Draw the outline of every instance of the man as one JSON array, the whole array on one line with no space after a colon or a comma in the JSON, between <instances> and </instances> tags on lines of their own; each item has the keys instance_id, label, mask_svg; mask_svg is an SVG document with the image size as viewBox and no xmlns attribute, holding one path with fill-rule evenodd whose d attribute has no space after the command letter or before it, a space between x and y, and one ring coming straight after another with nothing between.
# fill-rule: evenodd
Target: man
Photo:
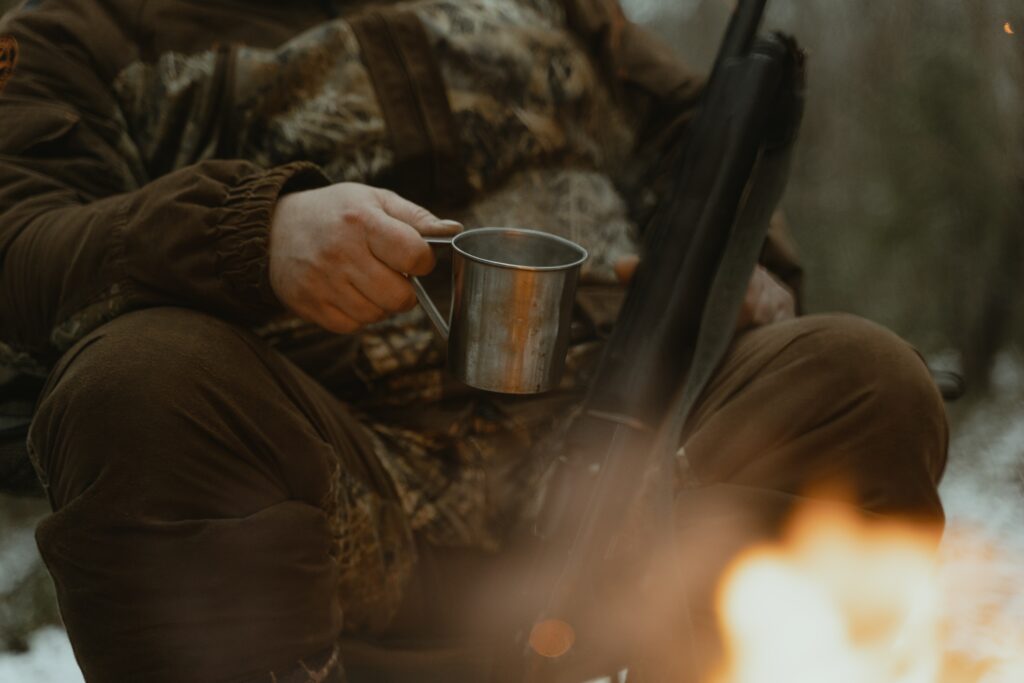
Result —
<instances>
[{"instance_id":1,"label":"man","mask_svg":"<svg viewBox=\"0 0 1024 683\"><path fill-rule=\"evenodd\" d=\"M89 681L341 681L338 635L387 637L437 631L442 602L466 593L438 568L454 556L489 556L500 564L503 541L523 521L542 468L530 448L577 399L609 319L585 303L589 288L617 286L635 266L637 224L650 204L663 150L680 132L700 86L605 0L504 0L329 3L47 0L27 3L4 20L0 34L17 53L0 98L0 357L5 366L47 378L31 427L28 449L54 510L37 532L79 663ZM777 234L753 277L735 343L691 421L685 445L696 481L716 504L729 500L771 526L814 482L840 478L866 511L942 518L935 487L945 460L946 428L941 403L922 363L902 341L870 323L846 317L793 318L799 271ZM439 215L470 226L515 224L557 232L583 244L592 254L582 274L581 317L563 390L529 400L472 392L443 376L440 351L403 275L428 275L436 261L422 237L459 229Z\"/></svg>"}]
</instances>

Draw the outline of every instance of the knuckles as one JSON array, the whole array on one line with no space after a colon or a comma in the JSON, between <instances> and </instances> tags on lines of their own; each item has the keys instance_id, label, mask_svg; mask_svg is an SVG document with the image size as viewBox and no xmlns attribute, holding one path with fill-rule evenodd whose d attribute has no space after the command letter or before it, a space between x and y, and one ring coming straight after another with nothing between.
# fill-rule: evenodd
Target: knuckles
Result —
<instances>
[{"instance_id":1,"label":"knuckles","mask_svg":"<svg viewBox=\"0 0 1024 683\"><path fill-rule=\"evenodd\" d=\"M411 239L408 248L402 251L398 256L400 263L401 270L406 273L413 275L421 276L429 274L434 269L435 261L433 255L427 243L421 240L414 242Z\"/></svg>"},{"instance_id":2,"label":"knuckles","mask_svg":"<svg viewBox=\"0 0 1024 683\"><path fill-rule=\"evenodd\" d=\"M359 330L361 326L359 323L351 320L332 320L326 325L329 330L341 334L350 334Z\"/></svg>"},{"instance_id":3,"label":"knuckles","mask_svg":"<svg viewBox=\"0 0 1024 683\"><path fill-rule=\"evenodd\" d=\"M411 286L407 285L396 292L395 304L394 311L401 312L410 310L417 305L417 299L414 291Z\"/></svg>"},{"instance_id":4,"label":"knuckles","mask_svg":"<svg viewBox=\"0 0 1024 683\"><path fill-rule=\"evenodd\" d=\"M379 308L374 309L366 312L360 317L360 322L367 324L378 322L388 317L388 312Z\"/></svg>"},{"instance_id":5,"label":"knuckles","mask_svg":"<svg viewBox=\"0 0 1024 683\"><path fill-rule=\"evenodd\" d=\"M416 206L418 207L412 209L410 217L411 221L414 225L427 225L433 221L434 217L429 211L424 208Z\"/></svg>"},{"instance_id":6,"label":"knuckles","mask_svg":"<svg viewBox=\"0 0 1024 683\"><path fill-rule=\"evenodd\" d=\"M361 208L346 208L341 211L338 217L338 222L345 227L350 228L365 229L367 222L367 212Z\"/></svg>"},{"instance_id":7,"label":"knuckles","mask_svg":"<svg viewBox=\"0 0 1024 683\"><path fill-rule=\"evenodd\" d=\"M402 282L381 292L379 304L387 311L391 313L396 313L409 310L416 305L416 299L415 294L411 286L407 282Z\"/></svg>"},{"instance_id":8,"label":"knuckles","mask_svg":"<svg viewBox=\"0 0 1024 683\"><path fill-rule=\"evenodd\" d=\"M402 304L401 311L407 311L411 310L417 306L418 300L414 291L410 288L403 299Z\"/></svg>"}]
</instances>

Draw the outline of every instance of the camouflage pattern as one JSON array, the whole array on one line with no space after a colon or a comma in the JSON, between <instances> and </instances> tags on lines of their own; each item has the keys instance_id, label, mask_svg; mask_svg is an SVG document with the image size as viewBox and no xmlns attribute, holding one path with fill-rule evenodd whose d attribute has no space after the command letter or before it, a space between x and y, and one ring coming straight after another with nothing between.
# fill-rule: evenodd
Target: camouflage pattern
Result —
<instances>
[{"instance_id":1,"label":"camouflage pattern","mask_svg":"<svg viewBox=\"0 0 1024 683\"><path fill-rule=\"evenodd\" d=\"M22 374L34 377L45 377L49 372L49 368L33 355L23 351L18 351L5 342L0 341L0 374Z\"/></svg>"},{"instance_id":2,"label":"camouflage pattern","mask_svg":"<svg viewBox=\"0 0 1024 683\"><path fill-rule=\"evenodd\" d=\"M396 486L401 509L338 469L331 504L346 631L375 632L383 628L396 609L416 561L415 535L441 546L496 550L509 527L517 522L544 465L528 455L568 408L599 348L593 339L572 347L563 391L547 397L521 400L484 395L454 384L443 372L444 355L423 313L418 309L366 327L359 335L352 371L357 383L343 393L370 431L374 453ZM453 216L468 227L514 225L549 231L582 244L592 255L582 272L582 283L615 284L613 265L620 256L636 252L636 231L615 181L633 145L633 132L623 111L616 106L591 58L565 26L563 6L551 0L421 0L396 6L419 17L437 56L460 141L467 180L477 196ZM167 54L154 64L134 63L114 83L123 114L149 174L167 173L168 149L176 168L221 154L251 159L269 167L294 160L316 161L332 180L370 182L384 174L395 159L381 106L349 23L343 18L317 26L275 50L244 48L191 55ZM284 348L289 337L323 334L298 321L280 321L260 331L271 344ZM224 94L216 89L227 71L232 74L227 121L214 126L204 116Z\"/></svg>"},{"instance_id":3,"label":"camouflage pattern","mask_svg":"<svg viewBox=\"0 0 1024 683\"><path fill-rule=\"evenodd\" d=\"M154 65L133 64L122 73L114 84L119 93L130 133L151 177L213 156L213 141L206 138L205 131L209 123L202 114L215 108L217 94L213 85L218 55L212 51L192 56L171 53L163 55ZM127 88L124 83L131 83L133 87ZM161 102L164 106L152 106Z\"/></svg>"},{"instance_id":4,"label":"camouflage pattern","mask_svg":"<svg viewBox=\"0 0 1024 683\"><path fill-rule=\"evenodd\" d=\"M506 178L511 170L528 166L555 166L612 171L621 167L632 146L632 135L621 109L615 105L590 56L566 29L563 5L553 0L473 0L466 2L420 2L407 5L422 22L435 49L448 92L448 98L462 141L468 180L476 190L490 190Z\"/></svg>"},{"instance_id":5,"label":"camouflage pattern","mask_svg":"<svg viewBox=\"0 0 1024 683\"><path fill-rule=\"evenodd\" d=\"M417 553L410 526L404 516L402 509L344 469L340 460L331 481L331 495L326 506L333 540L333 558L337 565L338 586L343 616L343 630L349 633L379 633L386 627L397 610L416 563ZM375 452L366 456L384 458L392 455L375 444Z\"/></svg>"},{"instance_id":6,"label":"camouflage pattern","mask_svg":"<svg viewBox=\"0 0 1024 683\"><path fill-rule=\"evenodd\" d=\"M228 51L164 55L154 64L138 62L125 69L114 83L124 118L147 167L154 175L215 156L245 158L270 166L300 160L316 162L332 180L370 182L388 169L394 157L380 104L348 20L340 19L319 25L274 50L241 47ZM563 9L558 2L491 0L456 2L427 0L396 5L395 10L413 12L421 21L435 49L461 140L467 178L477 192L492 191L516 169L534 167L573 167L611 172L621 168L632 147L633 134L622 110L615 105L589 55L564 25ZM224 94L221 75L231 72L231 90ZM209 111L224 111L227 121L210 121Z\"/></svg>"},{"instance_id":7,"label":"camouflage pattern","mask_svg":"<svg viewBox=\"0 0 1024 683\"><path fill-rule=\"evenodd\" d=\"M17 63L18 55L18 43L15 37L10 35L0 35L0 93L2 93L7 83L13 75Z\"/></svg>"}]
</instances>

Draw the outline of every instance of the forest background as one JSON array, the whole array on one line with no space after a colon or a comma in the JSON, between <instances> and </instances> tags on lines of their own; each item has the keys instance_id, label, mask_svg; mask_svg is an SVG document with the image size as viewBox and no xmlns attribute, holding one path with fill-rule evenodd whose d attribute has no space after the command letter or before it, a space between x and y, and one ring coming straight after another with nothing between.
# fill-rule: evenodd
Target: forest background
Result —
<instances>
[{"instance_id":1,"label":"forest background","mask_svg":"<svg viewBox=\"0 0 1024 683\"><path fill-rule=\"evenodd\" d=\"M794 33L809 53L807 109L784 207L807 269L807 310L854 312L892 327L938 363L961 367L976 399L986 394L999 354L1019 356L1024 335L1024 39L1024 5L1018 0L900 0L896 2L855 2L851 0L770 0L765 28ZM630 16L654 29L697 70L707 70L732 4L731 0L625 0Z\"/></svg>"}]
</instances>

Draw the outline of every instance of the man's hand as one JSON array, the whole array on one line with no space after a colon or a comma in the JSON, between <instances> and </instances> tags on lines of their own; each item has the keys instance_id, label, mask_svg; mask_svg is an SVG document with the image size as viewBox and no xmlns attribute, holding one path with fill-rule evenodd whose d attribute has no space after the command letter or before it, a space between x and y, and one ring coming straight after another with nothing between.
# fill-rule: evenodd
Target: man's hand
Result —
<instances>
[{"instance_id":1,"label":"man's hand","mask_svg":"<svg viewBox=\"0 0 1024 683\"><path fill-rule=\"evenodd\" d=\"M416 306L415 294L404 274L425 275L434 268L434 257L423 236L452 235L462 230L457 222L440 220L428 211L389 191L355 183L341 183L322 188L286 195L278 201L271 224L269 247L269 274L271 286L281 302L298 316L337 333L350 333L367 324Z\"/></svg>"},{"instance_id":2,"label":"man's hand","mask_svg":"<svg viewBox=\"0 0 1024 683\"><path fill-rule=\"evenodd\" d=\"M749 328L795 318L796 311L795 296L789 288L774 277L767 269L760 265L756 265L748 286L740 313L737 320L736 330L741 331ZM621 282L629 283L639 263L638 256L628 256L619 260L614 266L616 274Z\"/></svg>"},{"instance_id":3,"label":"man's hand","mask_svg":"<svg viewBox=\"0 0 1024 683\"><path fill-rule=\"evenodd\" d=\"M796 314L795 297L788 287L781 282L764 267L757 264L751 277L737 322L737 331L794 318Z\"/></svg>"}]
</instances>

